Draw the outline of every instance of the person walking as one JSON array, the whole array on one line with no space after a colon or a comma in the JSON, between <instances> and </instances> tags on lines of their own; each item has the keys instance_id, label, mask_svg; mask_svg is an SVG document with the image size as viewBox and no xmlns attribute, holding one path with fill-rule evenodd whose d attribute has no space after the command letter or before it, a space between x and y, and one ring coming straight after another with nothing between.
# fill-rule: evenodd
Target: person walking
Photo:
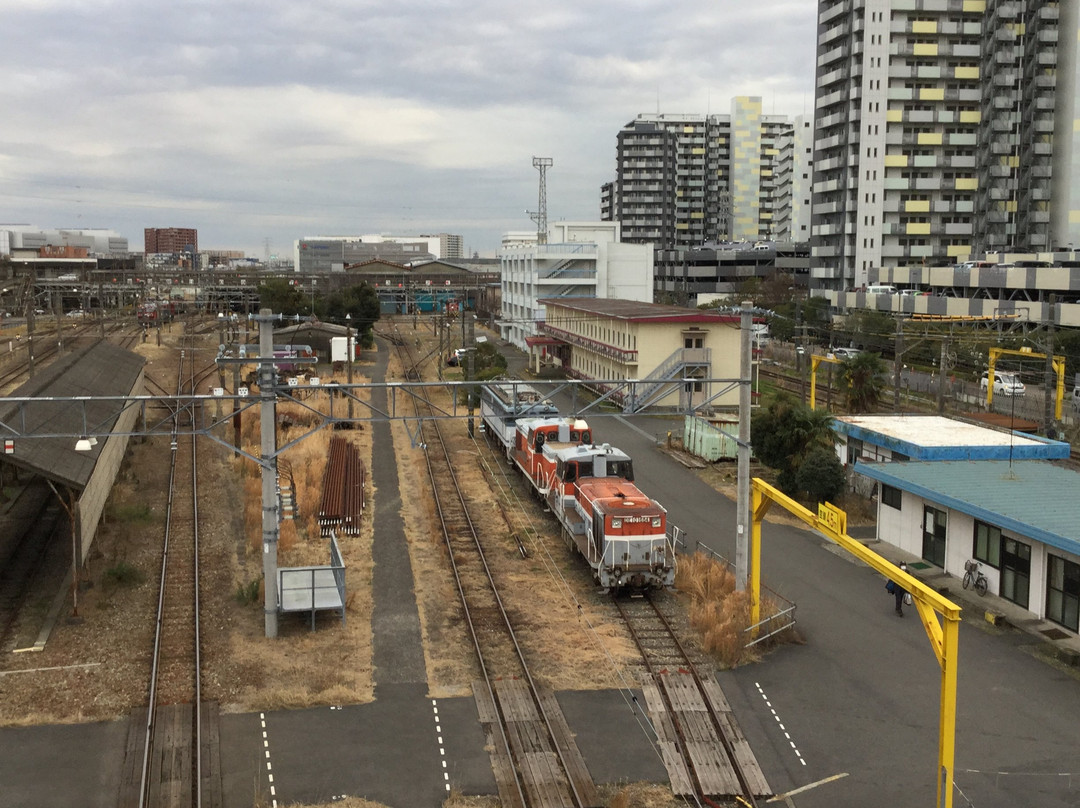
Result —
<instances>
[{"instance_id":1,"label":"person walking","mask_svg":"<svg viewBox=\"0 0 1080 808\"><path fill-rule=\"evenodd\" d=\"M894 596L895 602L895 611L898 616L903 617L903 610L904 598L907 593L905 589L900 584L890 579L886 588ZM905 562L900 562L899 569L904 572L907 573L907 566Z\"/></svg>"}]
</instances>

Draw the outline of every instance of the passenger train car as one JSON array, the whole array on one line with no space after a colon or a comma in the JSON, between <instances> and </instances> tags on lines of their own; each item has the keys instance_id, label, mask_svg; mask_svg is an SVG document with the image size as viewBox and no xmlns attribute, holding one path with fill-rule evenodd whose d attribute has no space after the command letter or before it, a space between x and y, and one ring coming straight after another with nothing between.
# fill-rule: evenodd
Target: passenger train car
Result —
<instances>
[{"instance_id":1,"label":"passenger train car","mask_svg":"<svg viewBox=\"0 0 1080 808\"><path fill-rule=\"evenodd\" d=\"M541 394L534 388L524 383L508 382L495 382L484 386L481 393L481 417L491 439L497 440L504 450L508 459L512 459L512 451L517 430L516 423L518 419L528 416L550 416L559 414L557 408L549 402L543 400Z\"/></svg>"},{"instance_id":2,"label":"passenger train car","mask_svg":"<svg viewBox=\"0 0 1080 808\"><path fill-rule=\"evenodd\" d=\"M563 416L521 417L515 419L490 407L483 415L489 436L500 444L540 498L545 501L561 525L568 543L588 562L599 585L606 590L626 588L639 589L673 587L676 561L673 543L667 538L667 510L640 490L634 482L633 463L627 454L606 444L595 445L589 424L584 419ZM508 419L514 422L513 444L507 449L505 432Z\"/></svg>"}]
</instances>

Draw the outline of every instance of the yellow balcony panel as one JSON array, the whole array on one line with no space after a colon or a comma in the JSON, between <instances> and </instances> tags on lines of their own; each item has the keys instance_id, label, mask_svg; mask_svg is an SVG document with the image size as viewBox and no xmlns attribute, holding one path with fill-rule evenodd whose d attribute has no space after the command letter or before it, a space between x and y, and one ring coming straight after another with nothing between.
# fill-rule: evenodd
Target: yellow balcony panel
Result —
<instances>
[{"instance_id":1,"label":"yellow balcony panel","mask_svg":"<svg viewBox=\"0 0 1080 808\"><path fill-rule=\"evenodd\" d=\"M964 178L958 177L955 181L955 190L978 190L978 181L976 177Z\"/></svg>"},{"instance_id":2,"label":"yellow balcony panel","mask_svg":"<svg viewBox=\"0 0 1080 808\"><path fill-rule=\"evenodd\" d=\"M960 123L969 124L977 124L981 122L981 112L977 110L962 110L959 117Z\"/></svg>"},{"instance_id":3,"label":"yellow balcony panel","mask_svg":"<svg viewBox=\"0 0 1080 808\"><path fill-rule=\"evenodd\" d=\"M911 213L921 213L930 211L930 200L910 200L905 203L905 211Z\"/></svg>"},{"instance_id":4,"label":"yellow balcony panel","mask_svg":"<svg viewBox=\"0 0 1080 808\"><path fill-rule=\"evenodd\" d=\"M687 223L676 223L675 228L678 230L687 230L689 226Z\"/></svg>"},{"instance_id":5,"label":"yellow balcony panel","mask_svg":"<svg viewBox=\"0 0 1080 808\"><path fill-rule=\"evenodd\" d=\"M886 168L893 167L908 167L908 156L903 154L887 154L884 158L884 165Z\"/></svg>"},{"instance_id":6,"label":"yellow balcony panel","mask_svg":"<svg viewBox=\"0 0 1080 808\"><path fill-rule=\"evenodd\" d=\"M947 255L950 257L956 257L962 255L968 255L971 251L970 245L948 245L947 250Z\"/></svg>"},{"instance_id":7,"label":"yellow balcony panel","mask_svg":"<svg viewBox=\"0 0 1080 808\"><path fill-rule=\"evenodd\" d=\"M1011 155L1008 159L1008 163L1009 167L1013 168L1017 168L1019 165L1019 155Z\"/></svg>"},{"instance_id":8,"label":"yellow balcony panel","mask_svg":"<svg viewBox=\"0 0 1080 808\"><path fill-rule=\"evenodd\" d=\"M760 171L762 177L769 177L773 176L773 171L769 169L764 169Z\"/></svg>"},{"instance_id":9,"label":"yellow balcony panel","mask_svg":"<svg viewBox=\"0 0 1080 808\"><path fill-rule=\"evenodd\" d=\"M902 122L903 118L903 109L888 109L887 112L887 122Z\"/></svg>"},{"instance_id":10,"label":"yellow balcony panel","mask_svg":"<svg viewBox=\"0 0 1080 808\"><path fill-rule=\"evenodd\" d=\"M693 126L689 125L685 126L684 125L684 130L683 130L685 134L692 134L695 130Z\"/></svg>"},{"instance_id":11,"label":"yellow balcony panel","mask_svg":"<svg viewBox=\"0 0 1080 808\"><path fill-rule=\"evenodd\" d=\"M985 12L986 8L986 4L985 0L964 0L962 8L964 13L977 13L981 14Z\"/></svg>"},{"instance_id":12,"label":"yellow balcony panel","mask_svg":"<svg viewBox=\"0 0 1080 808\"><path fill-rule=\"evenodd\" d=\"M940 101L944 100L944 88L929 88L922 88L919 93L920 100L927 101Z\"/></svg>"},{"instance_id":13,"label":"yellow balcony panel","mask_svg":"<svg viewBox=\"0 0 1080 808\"><path fill-rule=\"evenodd\" d=\"M916 56L938 56L938 47L937 43L915 43L912 47L912 53Z\"/></svg>"},{"instance_id":14,"label":"yellow balcony panel","mask_svg":"<svg viewBox=\"0 0 1080 808\"><path fill-rule=\"evenodd\" d=\"M765 148L765 154L770 156L779 155L779 150L775 148Z\"/></svg>"},{"instance_id":15,"label":"yellow balcony panel","mask_svg":"<svg viewBox=\"0 0 1080 808\"><path fill-rule=\"evenodd\" d=\"M918 145L942 145L942 133L932 132L920 132L918 135Z\"/></svg>"},{"instance_id":16,"label":"yellow balcony panel","mask_svg":"<svg viewBox=\"0 0 1080 808\"><path fill-rule=\"evenodd\" d=\"M1017 204L1016 200L1009 200L1006 204L1006 211L1014 214L1017 210Z\"/></svg>"},{"instance_id":17,"label":"yellow balcony panel","mask_svg":"<svg viewBox=\"0 0 1080 808\"><path fill-rule=\"evenodd\" d=\"M909 235L930 235L931 224L927 222L911 222L906 225L906 233Z\"/></svg>"},{"instance_id":18,"label":"yellow balcony panel","mask_svg":"<svg viewBox=\"0 0 1080 808\"><path fill-rule=\"evenodd\" d=\"M762 220L771 220L775 217L773 213L761 213L759 217Z\"/></svg>"},{"instance_id":19,"label":"yellow balcony panel","mask_svg":"<svg viewBox=\"0 0 1080 808\"><path fill-rule=\"evenodd\" d=\"M954 71L954 78L968 80L977 80L980 76L980 68L977 66L957 66Z\"/></svg>"},{"instance_id":20,"label":"yellow balcony panel","mask_svg":"<svg viewBox=\"0 0 1080 808\"><path fill-rule=\"evenodd\" d=\"M704 217L704 213L702 212L692 212L691 215L691 219L703 219Z\"/></svg>"},{"instance_id":21,"label":"yellow balcony panel","mask_svg":"<svg viewBox=\"0 0 1080 808\"><path fill-rule=\"evenodd\" d=\"M936 21L915 20L912 24L912 33L921 34L933 34L937 33L937 25Z\"/></svg>"},{"instance_id":22,"label":"yellow balcony panel","mask_svg":"<svg viewBox=\"0 0 1080 808\"><path fill-rule=\"evenodd\" d=\"M704 155L706 150L702 146L693 148L691 153L694 155Z\"/></svg>"}]
</instances>

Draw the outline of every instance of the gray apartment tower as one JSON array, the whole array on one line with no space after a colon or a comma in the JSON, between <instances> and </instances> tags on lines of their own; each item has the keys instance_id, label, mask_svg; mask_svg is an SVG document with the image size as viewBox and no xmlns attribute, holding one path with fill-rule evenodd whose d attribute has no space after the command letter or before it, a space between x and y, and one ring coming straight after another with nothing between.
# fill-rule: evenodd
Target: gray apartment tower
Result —
<instances>
[{"instance_id":1,"label":"gray apartment tower","mask_svg":"<svg viewBox=\"0 0 1080 808\"><path fill-rule=\"evenodd\" d=\"M713 243L735 241L807 242L810 232L809 201L810 125L800 119L762 115L760 97L733 98L731 115L694 115L640 114L617 135L617 178L601 189L601 219L621 222L623 241L653 244L656 252L657 277L682 264L686 252Z\"/></svg>"},{"instance_id":2,"label":"gray apartment tower","mask_svg":"<svg viewBox=\"0 0 1080 808\"><path fill-rule=\"evenodd\" d=\"M840 289L865 284L869 268L950 264L990 252L1047 252L1080 242L1074 172L1077 28L1077 0L818 0L811 283L822 288Z\"/></svg>"}]
</instances>

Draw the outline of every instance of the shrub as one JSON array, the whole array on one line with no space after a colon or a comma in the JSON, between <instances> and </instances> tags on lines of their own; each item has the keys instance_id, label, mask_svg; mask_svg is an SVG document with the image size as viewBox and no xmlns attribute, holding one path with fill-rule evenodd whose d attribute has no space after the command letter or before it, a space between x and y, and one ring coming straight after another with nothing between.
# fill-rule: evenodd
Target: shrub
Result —
<instances>
[{"instance_id":1,"label":"shrub","mask_svg":"<svg viewBox=\"0 0 1080 808\"><path fill-rule=\"evenodd\" d=\"M256 578L246 583L237 584L236 597L237 602L242 605L250 605L260 603L262 599L262 582L261 578Z\"/></svg>"},{"instance_id":2,"label":"shrub","mask_svg":"<svg viewBox=\"0 0 1080 808\"><path fill-rule=\"evenodd\" d=\"M104 576L106 583L116 586L134 586L140 584L145 580L145 576L143 572L128 562L124 561L119 561L105 571Z\"/></svg>"}]
</instances>

